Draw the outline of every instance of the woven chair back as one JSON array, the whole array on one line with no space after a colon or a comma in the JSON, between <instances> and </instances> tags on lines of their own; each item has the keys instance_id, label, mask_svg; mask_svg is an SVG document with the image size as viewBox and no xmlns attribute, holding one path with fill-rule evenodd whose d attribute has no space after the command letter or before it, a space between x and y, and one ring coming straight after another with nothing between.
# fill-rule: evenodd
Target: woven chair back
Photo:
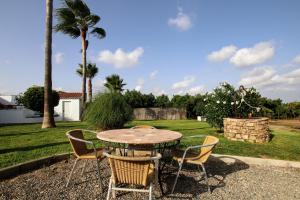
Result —
<instances>
[{"instance_id":1,"label":"woven chair back","mask_svg":"<svg viewBox=\"0 0 300 200\"><path fill-rule=\"evenodd\" d=\"M68 132L67 131L67 135L71 144L73 150L76 156L78 157L82 155L87 153L88 152L87 148L86 143L79 141L75 140L68 136L69 135L75 138L82 139L84 140L84 138L82 130L72 130Z\"/></svg>"},{"instance_id":2,"label":"woven chair back","mask_svg":"<svg viewBox=\"0 0 300 200\"><path fill-rule=\"evenodd\" d=\"M157 129L155 127L148 125L138 125L131 128L132 129Z\"/></svg>"},{"instance_id":3,"label":"woven chair back","mask_svg":"<svg viewBox=\"0 0 300 200\"><path fill-rule=\"evenodd\" d=\"M214 148L217 144L219 141L220 140L216 137L212 136L206 136L205 141L204 139L203 145L209 145L211 146L204 147L201 147L200 152L199 159L200 159L202 163L206 162L208 158L211 154ZM213 144L211 145L209 144Z\"/></svg>"},{"instance_id":4,"label":"woven chair back","mask_svg":"<svg viewBox=\"0 0 300 200\"><path fill-rule=\"evenodd\" d=\"M152 162L151 157L127 157L121 156L107 155L110 165L112 173L113 180L116 184L121 183L140 185L147 186L149 182L148 178L150 173L150 172L154 170L150 168L153 166Z\"/></svg>"}]
</instances>

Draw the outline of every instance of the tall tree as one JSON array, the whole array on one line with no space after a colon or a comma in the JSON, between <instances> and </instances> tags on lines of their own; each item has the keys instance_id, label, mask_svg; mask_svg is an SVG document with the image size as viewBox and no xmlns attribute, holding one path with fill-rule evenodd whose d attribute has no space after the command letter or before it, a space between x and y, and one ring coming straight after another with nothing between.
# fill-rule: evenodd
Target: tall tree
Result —
<instances>
[{"instance_id":1,"label":"tall tree","mask_svg":"<svg viewBox=\"0 0 300 200\"><path fill-rule=\"evenodd\" d=\"M53 13L52 15L53 9L53 0L46 0L46 24L45 45L45 66L44 87L44 112L43 119L42 128L50 128L55 127L54 114L54 109L52 100L52 61L51 63L52 57L52 23Z\"/></svg>"},{"instance_id":2,"label":"tall tree","mask_svg":"<svg viewBox=\"0 0 300 200\"><path fill-rule=\"evenodd\" d=\"M82 46L82 63L83 67L82 74L83 74L82 79L82 104L83 108L85 107L86 97L86 53L89 43L87 37L88 33L100 39L104 38L106 36L106 32L103 28L95 27L96 24L100 21L100 17L90 12L89 7L81 0L64 0L63 7L56 9L57 18L58 24L54 27L57 32L61 32L70 36L75 39L81 36Z\"/></svg>"},{"instance_id":3,"label":"tall tree","mask_svg":"<svg viewBox=\"0 0 300 200\"><path fill-rule=\"evenodd\" d=\"M121 79L119 75L115 74L110 75L112 76L107 76L106 79L106 83L103 85L107 88L112 92L119 92L119 93L123 91L124 90L123 87L127 84L123 83L123 79Z\"/></svg>"},{"instance_id":4,"label":"tall tree","mask_svg":"<svg viewBox=\"0 0 300 200\"><path fill-rule=\"evenodd\" d=\"M88 99L90 103L92 100L92 79L97 75L98 71L98 69L95 63L88 63L86 69L86 76L88 79L88 96L89 98ZM79 69L76 70L77 73L81 76L83 76L83 65L81 64L79 64Z\"/></svg>"}]
</instances>

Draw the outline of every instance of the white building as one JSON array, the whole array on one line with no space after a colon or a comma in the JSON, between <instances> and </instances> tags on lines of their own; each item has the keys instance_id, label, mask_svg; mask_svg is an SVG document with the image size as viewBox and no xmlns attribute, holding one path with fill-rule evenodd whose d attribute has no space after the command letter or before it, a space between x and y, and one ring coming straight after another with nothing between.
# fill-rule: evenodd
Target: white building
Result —
<instances>
[{"instance_id":1,"label":"white building","mask_svg":"<svg viewBox=\"0 0 300 200\"><path fill-rule=\"evenodd\" d=\"M81 106L80 105L81 97L81 93L71 92L73 93L65 92L59 92L60 99L59 102L58 107L57 105L54 109L56 115L57 113L59 116L59 120L66 121L80 121Z\"/></svg>"},{"instance_id":2,"label":"white building","mask_svg":"<svg viewBox=\"0 0 300 200\"><path fill-rule=\"evenodd\" d=\"M22 106L18 106L15 100L16 95L6 95L4 96L0 96L0 124L7 124L30 123L40 123L43 119L38 112L33 111ZM58 106L55 107L54 110L55 121L80 121L80 112L81 114L80 105L81 93L77 93L59 92L60 99Z\"/></svg>"}]
</instances>

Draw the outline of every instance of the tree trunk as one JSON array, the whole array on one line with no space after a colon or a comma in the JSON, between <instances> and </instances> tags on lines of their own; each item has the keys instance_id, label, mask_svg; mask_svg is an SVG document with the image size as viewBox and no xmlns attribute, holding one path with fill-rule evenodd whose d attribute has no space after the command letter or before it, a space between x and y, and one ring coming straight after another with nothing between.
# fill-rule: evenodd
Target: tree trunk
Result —
<instances>
[{"instance_id":1,"label":"tree trunk","mask_svg":"<svg viewBox=\"0 0 300 200\"><path fill-rule=\"evenodd\" d=\"M89 78L88 81L88 90L89 98L89 102L92 102L92 78Z\"/></svg>"},{"instance_id":2,"label":"tree trunk","mask_svg":"<svg viewBox=\"0 0 300 200\"><path fill-rule=\"evenodd\" d=\"M51 63L52 55L52 18L53 4L53 0L46 0L46 21L45 52L45 67L44 88L44 112L43 119L42 128L50 128L55 127L54 114L54 109L52 101L52 61Z\"/></svg>"},{"instance_id":3,"label":"tree trunk","mask_svg":"<svg viewBox=\"0 0 300 200\"><path fill-rule=\"evenodd\" d=\"M86 100L86 32L85 30L81 30L82 44L82 63L83 67L82 72L82 100L81 98L82 103L82 107L81 111L82 110L81 114L82 114L85 108Z\"/></svg>"}]
</instances>

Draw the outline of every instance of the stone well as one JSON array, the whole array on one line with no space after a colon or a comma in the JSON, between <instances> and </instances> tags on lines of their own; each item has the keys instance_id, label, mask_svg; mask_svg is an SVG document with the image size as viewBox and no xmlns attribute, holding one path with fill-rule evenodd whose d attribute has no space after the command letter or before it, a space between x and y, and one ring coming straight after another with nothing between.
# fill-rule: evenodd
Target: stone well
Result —
<instances>
[{"instance_id":1,"label":"stone well","mask_svg":"<svg viewBox=\"0 0 300 200\"><path fill-rule=\"evenodd\" d=\"M250 118L246 119L232 118L224 118L224 136L229 139L231 140L240 141L247 141L255 143L265 143L269 141L269 118Z\"/></svg>"}]
</instances>

